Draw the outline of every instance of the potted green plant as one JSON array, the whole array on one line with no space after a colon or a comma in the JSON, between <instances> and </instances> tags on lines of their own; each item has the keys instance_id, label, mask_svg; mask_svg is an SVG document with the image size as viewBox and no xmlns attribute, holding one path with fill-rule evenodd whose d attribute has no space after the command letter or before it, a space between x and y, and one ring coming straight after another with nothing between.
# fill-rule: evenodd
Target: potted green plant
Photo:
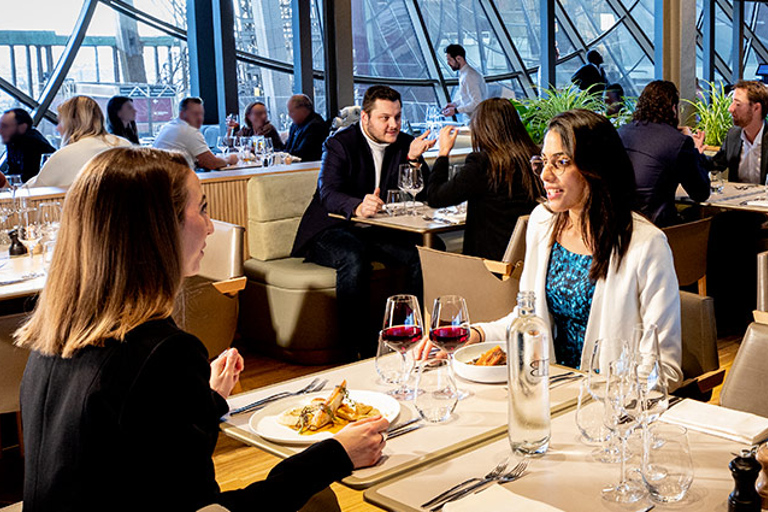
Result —
<instances>
[{"instance_id":1,"label":"potted green plant","mask_svg":"<svg viewBox=\"0 0 768 512\"><path fill-rule=\"evenodd\" d=\"M729 129L733 126L732 118L728 110L731 103L731 95L726 93L724 84L717 85L707 82L709 89L709 102L701 92L695 101L683 100L693 107L696 120L696 129L705 133L705 144L711 146L721 146Z\"/></svg>"}]
</instances>

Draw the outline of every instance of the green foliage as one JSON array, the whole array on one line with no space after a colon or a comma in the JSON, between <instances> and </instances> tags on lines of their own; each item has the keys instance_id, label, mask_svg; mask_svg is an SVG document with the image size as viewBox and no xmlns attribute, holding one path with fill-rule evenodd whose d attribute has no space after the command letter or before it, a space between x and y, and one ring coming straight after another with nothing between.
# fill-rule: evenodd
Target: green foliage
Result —
<instances>
[{"instance_id":1,"label":"green foliage","mask_svg":"<svg viewBox=\"0 0 768 512\"><path fill-rule=\"evenodd\" d=\"M731 94L726 94L724 85L717 86L716 84L707 82L709 89L709 103L703 94L698 97L695 101L683 100L694 108L694 112L696 119L696 129L705 133L705 144L715 146L721 146L729 129L733 126L732 118L728 110L731 103Z\"/></svg>"},{"instance_id":2,"label":"green foliage","mask_svg":"<svg viewBox=\"0 0 768 512\"><path fill-rule=\"evenodd\" d=\"M531 137L536 144L542 144L545 131L551 118L563 112L575 109L584 109L604 114L606 106L600 95L596 95L571 87L563 89L554 88L543 91L541 96L516 100L511 100ZM611 119L616 127L626 124L631 118L635 102L633 98L625 98L626 109Z\"/></svg>"}]
</instances>

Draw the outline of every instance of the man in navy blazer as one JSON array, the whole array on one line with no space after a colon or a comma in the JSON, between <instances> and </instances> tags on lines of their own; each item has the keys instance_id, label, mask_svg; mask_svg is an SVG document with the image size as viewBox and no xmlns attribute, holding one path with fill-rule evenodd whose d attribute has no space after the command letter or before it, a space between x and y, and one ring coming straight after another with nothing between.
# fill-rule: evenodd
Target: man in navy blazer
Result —
<instances>
[{"instance_id":1,"label":"man in navy blazer","mask_svg":"<svg viewBox=\"0 0 768 512\"><path fill-rule=\"evenodd\" d=\"M388 86L373 86L365 92L360 121L328 138L324 145L317 190L300 223L291 255L337 270L337 303L343 343L350 355L371 356L375 351L375 340L369 339L368 310L370 291L371 263L374 259L387 265L404 266L408 269L408 289L399 291L420 296L422 285L419 257L412 239L349 222L352 217L372 217L383 207L382 192L398 188L399 167L404 164L422 168L424 183L428 182L428 168L421 155L436 142L426 140L426 133L416 138L401 132L401 98L398 92ZM347 221L329 217L330 213L342 215Z\"/></svg>"},{"instance_id":2,"label":"man in navy blazer","mask_svg":"<svg viewBox=\"0 0 768 512\"><path fill-rule=\"evenodd\" d=\"M765 184L768 173L768 132L765 119L768 112L768 89L761 82L741 80L735 84L732 102L729 111L732 115L734 126L728 132L720 150L710 161L711 168L718 171L728 170L728 181Z\"/></svg>"},{"instance_id":3,"label":"man in navy blazer","mask_svg":"<svg viewBox=\"0 0 768 512\"><path fill-rule=\"evenodd\" d=\"M648 84L638 99L632 122L621 127L618 131L632 163L637 187L636 198L638 210L661 228L682 222L675 205L675 193L680 183L693 201L702 202L709 198L710 182L706 168L706 159L697 148L693 138L679 130L679 93L674 82L659 80Z\"/></svg>"}]
</instances>

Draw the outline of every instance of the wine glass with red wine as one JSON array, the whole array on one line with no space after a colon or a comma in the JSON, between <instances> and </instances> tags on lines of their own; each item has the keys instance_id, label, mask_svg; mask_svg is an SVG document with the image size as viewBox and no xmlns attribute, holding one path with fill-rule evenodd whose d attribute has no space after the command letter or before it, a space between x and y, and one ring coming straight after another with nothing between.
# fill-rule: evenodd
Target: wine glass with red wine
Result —
<instances>
[{"instance_id":1,"label":"wine glass with red wine","mask_svg":"<svg viewBox=\"0 0 768 512\"><path fill-rule=\"evenodd\" d=\"M451 370L453 373L454 352L469 341L470 335L470 321L465 299L456 295L444 295L435 299L431 321L430 341L449 356ZM459 400L469 396L469 392L458 389L457 391Z\"/></svg>"},{"instance_id":2,"label":"wine glass with red wine","mask_svg":"<svg viewBox=\"0 0 768 512\"><path fill-rule=\"evenodd\" d=\"M415 391L409 388L407 384L410 374L411 366L407 364L406 355L409 350L422 340L423 334L423 322L419 304L417 298L412 295L396 295L388 298L386 303L383 327L380 336L382 341L388 346L400 354L403 359L404 374L399 388L388 393L399 400L409 400L415 397Z\"/></svg>"}]
</instances>

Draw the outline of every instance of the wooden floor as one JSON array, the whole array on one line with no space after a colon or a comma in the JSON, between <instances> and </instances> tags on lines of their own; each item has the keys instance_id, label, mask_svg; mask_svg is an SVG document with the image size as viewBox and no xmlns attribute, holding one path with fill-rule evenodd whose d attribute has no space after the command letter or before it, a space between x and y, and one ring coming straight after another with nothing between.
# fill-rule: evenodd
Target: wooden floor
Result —
<instances>
[{"instance_id":1,"label":"wooden floor","mask_svg":"<svg viewBox=\"0 0 768 512\"><path fill-rule=\"evenodd\" d=\"M265 478L271 468L279 462L278 458L233 440L220 433L218 444L213 457L218 480L223 491L245 487L252 482ZM323 370L329 366L304 366L292 365L263 356L245 352L246 368L242 376L239 391L249 390ZM0 506L21 500L21 492L23 468L17 448L7 446L0 459ZM336 493L341 509L346 512L374 511L381 510L363 502L362 492L349 489L339 484L334 484L331 489ZM721 365L729 370L737 351L741 337L734 336L718 340L718 349ZM0 430L6 433L14 428L13 418L3 414L0 418ZM712 402L719 403L719 388L713 393ZM5 442L11 436L5 435Z\"/></svg>"}]
</instances>

